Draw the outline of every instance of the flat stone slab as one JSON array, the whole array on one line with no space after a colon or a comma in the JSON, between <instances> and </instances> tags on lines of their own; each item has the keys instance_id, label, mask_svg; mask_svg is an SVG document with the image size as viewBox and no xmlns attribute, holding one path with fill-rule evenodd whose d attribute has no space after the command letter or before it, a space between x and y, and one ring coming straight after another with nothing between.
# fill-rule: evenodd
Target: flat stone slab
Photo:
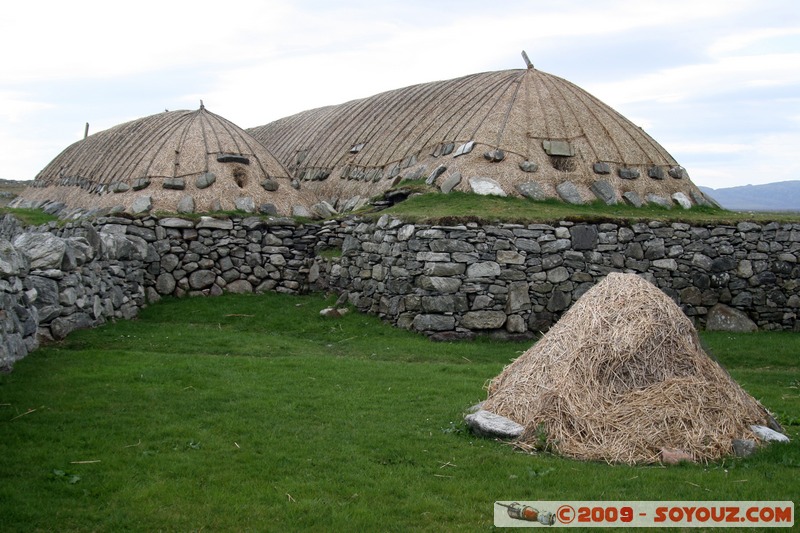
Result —
<instances>
[{"instance_id":1,"label":"flat stone slab","mask_svg":"<svg viewBox=\"0 0 800 533\"><path fill-rule=\"evenodd\" d=\"M207 216L202 216L199 223L197 225L197 229L226 229L228 230L233 228L233 221L229 219L218 219L213 217Z\"/></svg>"},{"instance_id":2,"label":"flat stone slab","mask_svg":"<svg viewBox=\"0 0 800 533\"><path fill-rule=\"evenodd\" d=\"M692 206L691 200L682 192L675 192L671 197L674 202L678 204L681 208L686 209L690 209Z\"/></svg>"},{"instance_id":3,"label":"flat stone slab","mask_svg":"<svg viewBox=\"0 0 800 533\"><path fill-rule=\"evenodd\" d=\"M194 227L194 222L190 220L179 218L169 217L171 218L164 218L159 220L159 225L166 228L177 228L181 229L192 228Z\"/></svg>"},{"instance_id":4,"label":"flat stone slab","mask_svg":"<svg viewBox=\"0 0 800 533\"><path fill-rule=\"evenodd\" d=\"M536 201L539 201L547 199L547 195L539 183L531 181L530 181L515 185L515 189L523 196Z\"/></svg>"},{"instance_id":5,"label":"flat stone slab","mask_svg":"<svg viewBox=\"0 0 800 533\"><path fill-rule=\"evenodd\" d=\"M558 194L565 202L576 205L582 205L584 202L576 185L568 181L564 181L556 186L556 190Z\"/></svg>"},{"instance_id":6,"label":"flat stone slab","mask_svg":"<svg viewBox=\"0 0 800 533\"><path fill-rule=\"evenodd\" d=\"M482 195L493 195L506 197L506 195L499 183L491 178L478 177L468 179L471 188L474 193Z\"/></svg>"},{"instance_id":7,"label":"flat stone slab","mask_svg":"<svg viewBox=\"0 0 800 533\"><path fill-rule=\"evenodd\" d=\"M440 187L441 191L446 194L452 191L461 181L462 177L460 172L454 172L443 181Z\"/></svg>"},{"instance_id":8,"label":"flat stone slab","mask_svg":"<svg viewBox=\"0 0 800 533\"><path fill-rule=\"evenodd\" d=\"M750 428L757 437L762 440L768 442L774 441L777 442L789 442L790 440L787 436L779 432L769 428L765 426L755 425L751 425Z\"/></svg>"},{"instance_id":9,"label":"flat stone slab","mask_svg":"<svg viewBox=\"0 0 800 533\"><path fill-rule=\"evenodd\" d=\"M525 431L523 426L507 418L485 410L481 409L465 416L465 421L469 428L477 435L487 437L496 438L511 439L519 437Z\"/></svg>"}]
</instances>

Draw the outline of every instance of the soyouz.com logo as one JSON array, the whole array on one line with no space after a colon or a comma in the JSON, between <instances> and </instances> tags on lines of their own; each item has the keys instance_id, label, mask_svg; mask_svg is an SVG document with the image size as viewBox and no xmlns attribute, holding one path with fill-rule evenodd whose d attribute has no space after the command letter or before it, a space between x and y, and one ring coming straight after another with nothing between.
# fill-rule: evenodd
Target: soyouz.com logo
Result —
<instances>
[{"instance_id":1,"label":"soyouz.com logo","mask_svg":"<svg viewBox=\"0 0 800 533\"><path fill-rule=\"evenodd\" d=\"M496 501L494 505L494 526L499 527L713 527L792 527L794 523L794 504L790 501Z\"/></svg>"}]
</instances>

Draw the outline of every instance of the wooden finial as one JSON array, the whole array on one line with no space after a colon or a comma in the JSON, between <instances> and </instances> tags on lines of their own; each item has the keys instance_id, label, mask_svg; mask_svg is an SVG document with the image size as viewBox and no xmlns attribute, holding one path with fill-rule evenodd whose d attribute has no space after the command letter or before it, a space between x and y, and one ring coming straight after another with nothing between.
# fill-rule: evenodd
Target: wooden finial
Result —
<instances>
[{"instance_id":1,"label":"wooden finial","mask_svg":"<svg viewBox=\"0 0 800 533\"><path fill-rule=\"evenodd\" d=\"M526 52L523 50L521 54L527 66L527 69L534 69L534 65L533 64L530 60Z\"/></svg>"},{"instance_id":2,"label":"wooden finial","mask_svg":"<svg viewBox=\"0 0 800 533\"><path fill-rule=\"evenodd\" d=\"M87 121L85 125L84 139L86 139L88 137L89 129L89 124Z\"/></svg>"},{"instance_id":3,"label":"wooden finial","mask_svg":"<svg viewBox=\"0 0 800 533\"><path fill-rule=\"evenodd\" d=\"M200 103L200 109L203 110L204 108L203 100L201 98Z\"/></svg>"}]
</instances>

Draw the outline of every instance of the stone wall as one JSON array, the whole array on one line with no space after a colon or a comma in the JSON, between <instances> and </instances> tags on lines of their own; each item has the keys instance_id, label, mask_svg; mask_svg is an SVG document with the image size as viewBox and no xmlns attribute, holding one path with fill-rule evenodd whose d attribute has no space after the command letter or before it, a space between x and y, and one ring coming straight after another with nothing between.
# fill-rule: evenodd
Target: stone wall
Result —
<instances>
[{"instance_id":1,"label":"stone wall","mask_svg":"<svg viewBox=\"0 0 800 533\"><path fill-rule=\"evenodd\" d=\"M547 329L580 296L610 271L628 271L644 276L673 298L700 328L722 304L746 314L760 329L800 331L797 320L800 304L800 224L750 223L698 227L680 223L596 224L571 223L432 226L409 224L385 215L375 223L353 218L301 225L287 218L232 217L228 219L133 218L117 217L23 229L8 215L0 219L0 368L7 368L36 347L41 339L61 339L74 329L95 326L110 320L133 318L141 307L166 295L189 296L271 291L294 293L325 289L347 294L350 302L364 312L376 314L398 327L412 329L439 339L464 338L481 332L504 336L527 336Z\"/></svg>"},{"instance_id":2,"label":"stone wall","mask_svg":"<svg viewBox=\"0 0 800 533\"><path fill-rule=\"evenodd\" d=\"M697 226L682 223L590 224L563 222L556 224L516 224L436 226L407 224L384 215L376 224L348 220L320 239L330 248L341 247L342 256L318 260L324 285L349 293L349 301L360 309L378 315L400 327L413 329L441 339L468 337L479 331L509 336L524 335L548 329L572 303L610 271L636 272L654 283L678 303L700 328L714 312L730 307L745 313L762 329L799 330L797 317L800 307L800 224L758 224L743 222L737 225Z\"/></svg>"},{"instance_id":3,"label":"stone wall","mask_svg":"<svg viewBox=\"0 0 800 533\"><path fill-rule=\"evenodd\" d=\"M59 228L56 224L23 230L13 218L6 216L0 222L0 369L10 369L13 363L37 347L41 339L59 340L75 329L96 326L109 320L134 318L141 307L166 295L219 295L224 291L235 292L273 291L294 293L306 291L308 287L317 226L299 226L289 219L279 218L265 221L256 217L225 219L203 217L198 221L170 218L140 218L106 217L90 222L71 223Z\"/></svg>"}]
</instances>

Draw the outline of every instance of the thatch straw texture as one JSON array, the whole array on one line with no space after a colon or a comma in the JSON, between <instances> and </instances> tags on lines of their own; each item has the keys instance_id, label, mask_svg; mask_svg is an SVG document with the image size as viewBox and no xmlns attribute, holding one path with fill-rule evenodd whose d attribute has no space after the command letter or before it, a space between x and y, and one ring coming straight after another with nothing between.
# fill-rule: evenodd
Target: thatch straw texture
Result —
<instances>
[{"instance_id":1,"label":"thatch straw texture","mask_svg":"<svg viewBox=\"0 0 800 533\"><path fill-rule=\"evenodd\" d=\"M233 209L235 198L252 197L256 205L273 202L281 214L288 214L295 204L311 205L313 201L306 199L291 186L288 173L263 145L236 125L202 107L195 111L182 110L160 113L118 125L90 136L69 146L37 175L32 186L21 196L33 200L58 200L74 208L129 206L138 197L145 195L152 197L154 211L175 211L179 201L187 195L194 199L197 211L207 211L216 208ZM197 187L196 178L208 173L214 174L216 181L208 187ZM267 191L260 184L269 177L279 185L276 191ZM181 179L185 189L164 188L166 181ZM146 180L149 184L143 189L134 191L137 181Z\"/></svg>"},{"instance_id":2,"label":"thatch straw texture","mask_svg":"<svg viewBox=\"0 0 800 533\"><path fill-rule=\"evenodd\" d=\"M527 428L517 443L522 449L532 449L541 445L542 434L546 434L547 443L563 455L581 459L633 464L658 462L661 448L679 449L691 454L695 461L713 460L732 453L732 439L753 438L750 424L766 425L769 416L765 409L742 389L724 370L703 351L693 325L676 304L655 286L636 275L612 273L600 283L585 293L547 334L490 382L484 409L515 421Z\"/></svg>"},{"instance_id":3,"label":"thatch straw texture","mask_svg":"<svg viewBox=\"0 0 800 533\"><path fill-rule=\"evenodd\" d=\"M439 164L447 166L447 176L457 171L464 177L457 189L468 190L469 177L488 177L498 181L507 194L516 194L515 185L529 181L537 181L554 197L556 185L566 180L577 184L586 201L596 199L588 189L598 179L609 181L619 194L633 190L643 197L650 192L668 197L675 192L698 192L688 177L657 179L648 177L648 170L658 166L666 177L669 170L679 166L672 156L640 128L590 94L562 78L533 69L490 72L407 87L339 105L310 110L247 131L266 145L295 177L306 180L324 196L339 197L376 194L388 188L396 176L426 178ZM550 157L543 144L550 141L564 141L574 155ZM496 149L503 150L504 160L490 163L483 154ZM641 177L626 180L619 177L619 169L636 169ZM470 153L456 156L457 147L471 140L476 144ZM524 172L518 165L526 160L539 166L535 172ZM595 174L594 163L608 163L610 174Z\"/></svg>"}]
</instances>

